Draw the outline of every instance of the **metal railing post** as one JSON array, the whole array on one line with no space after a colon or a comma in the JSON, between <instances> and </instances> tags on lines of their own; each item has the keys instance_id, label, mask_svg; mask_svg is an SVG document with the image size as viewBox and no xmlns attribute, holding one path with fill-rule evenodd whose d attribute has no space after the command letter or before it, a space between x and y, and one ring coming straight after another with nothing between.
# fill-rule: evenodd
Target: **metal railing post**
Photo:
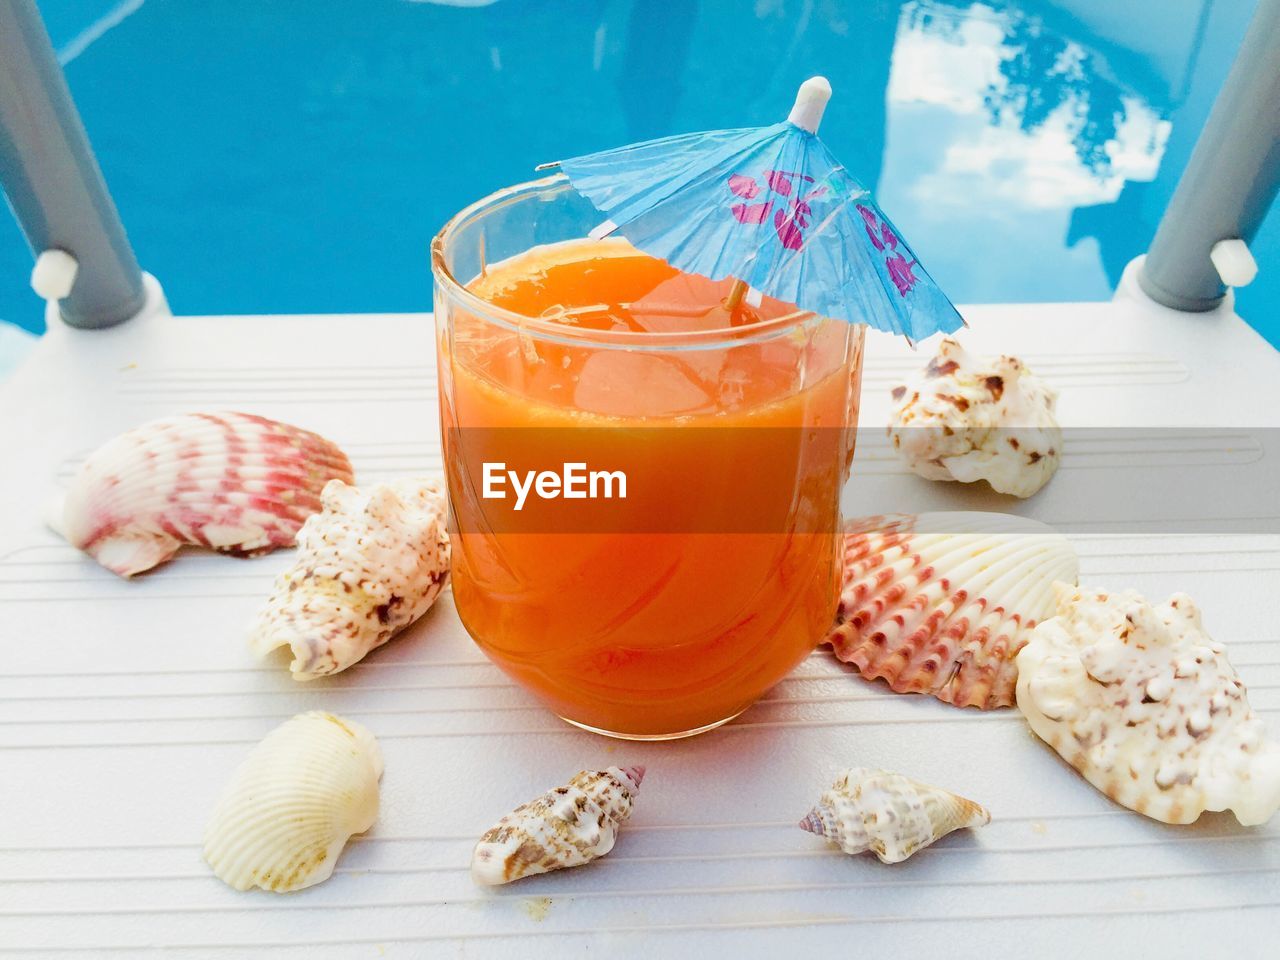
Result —
<instances>
[{"instance_id":1,"label":"metal railing post","mask_svg":"<svg viewBox=\"0 0 1280 960\"><path fill-rule=\"evenodd\" d=\"M59 304L61 315L71 327L102 329L135 316L146 302L142 275L104 181L34 0L0 0L0 184L36 257L46 250L62 250L74 257L78 265L70 292Z\"/></svg>"},{"instance_id":2,"label":"metal railing post","mask_svg":"<svg viewBox=\"0 0 1280 960\"><path fill-rule=\"evenodd\" d=\"M1183 311L1206 311L1217 307L1226 292L1210 255L1217 242L1236 238L1251 242L1280 186L1280 0L1260 0L1242 45L1161 221L1137 279L1144 292L1158 303Z\"/></svg>"}]
</instances>

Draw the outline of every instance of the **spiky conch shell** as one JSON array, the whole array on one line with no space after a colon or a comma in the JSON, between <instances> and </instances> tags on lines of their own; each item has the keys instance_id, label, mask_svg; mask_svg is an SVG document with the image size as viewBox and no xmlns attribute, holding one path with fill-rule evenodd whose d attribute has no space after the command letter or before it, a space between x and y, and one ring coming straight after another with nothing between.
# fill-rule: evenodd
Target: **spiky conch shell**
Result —
<instances>
[{"instance_id":1,"label":"spiky conch shell","mask_svg":"<svg viewBox=\"0 0 1280 960\"><path fill-rule=\"evenodd\" d=\"M610 767L602 771L580 771L565 785L549 791L515 809L482 836L473 853L470 872L477 883L496 886L528 876L582 865L605 855L613 848L620 825L630 817L634 800L646 769L640 765L626 768Z\"/></svg>"},{"instance_id":2,"label":"spiky conch shell","mask_svg":"<svg viewBox=\"0 0 1280 960\"><path fill-rule=\"evenodd\" d=\"M379 780L383 771L382 753L373 735L362 725L322 711L311 711L291 718L258 743L233 774L205 830L203 856L218 877L237 891L256 887L275 892L290 892L322 882L332 874L339 855L351 835L367 831L376 821L379 807Z\"/></svg>"},{"instance_id":3,"label":"spiky conch shell","mask_svg":"<svg viewBox=\"0 0 1280 960\"><path fill-rule=\"evenodd\" d=\"M898 863L956 829L980 827L990 822L991 816L984 807L968 799L886 770L857 767L844 772L821 797L819 802L800 823L801 828L824 838L852 856L871 850L883 863Z\"/></svg>"},{"instance_id":4,"label":"spiky conch shell","mask_svg":"<svg viewBox=\"0 0 1280 960\"><path fill-rule=\"evenodd\" d=\"M450 545L446 527L446 500L439 479L405 479L358 489L338 480L328 482L321 495L322 510L308 518L297 536L298 553L294 564L277 577L274 589L250 633L250 646L260 657L281 646L290 646L294 658L290 669L295 680L310 680L345 670L423 615L437 598L449 574Z\"/></svg>"},{"instance_id":5,"label":"spiky conch shell","mask_svg":"<svg viewBox=\"0 0 1280 960\"><path fill-rule=\"evenodd\" d=\"M1205 634L1198 608L1186 594L1175 594L1162 604L1152 604L1134 591L1114 593L1063 584L1059 589L1057 616L1040 624L1018 657L1017 703L1035 733L1077 769L1092 785L1123 806L1165 823L1191 823L1204 811L1232 810L1242 825L1265 823L1280 807L1280 743L1268 739L1262 721L1251 711L1244 685L1227 658L1225 647Z\"/></svg>"},{"instance_id":6,"label":"spiky conch shell","mask_svg":"<svg viewBox=\"0 0 1280 960\"><path fill-rule=\"evenodd\" d=\"M330 479L353 480L351 462L335 444L309 431L254 415L232 412L186 414L152 421L121 434L94 451L79 468L66 494L50 509L49 524L74 545L120 576L131 577L170 559L182 545L196 545L239 556L254 556L292 543L305 518L320 508L319 492Z\"/></svg>"},{"instance_id":7,"label":"spiky conch shell","mask_svg":"<svg viewBox=\"0 0 1280 960\"><path fill-rule=\"evenodd\" d=\"M1016 357L982 358L969 353L953 338L942 339L936 356L912 379L891 389L893 401L887 433L896 452L913 472L927 479L970 483L985 479L995 491L1024 498L1033 495L1051 479L1060 462L1064 438L1055 414L1057 393Z\"/></svg>"},{"instance_id":8,"label":"spiky conch shell","mask_svg":"<svg viewBox=\"0 0 1280 960\"><path fill-rule=\"evenodd\" d=\"M1054 581L1076 582L1079 560L1067 539L1046 525L1026 518L991 513L957 512L894 517L875 517L854 521L846 528L844 577L835 627L826 640L841 660L854 664L865 677L885 679L896 693L927 693L954 705L989 709L1014 705L1017 672L1015 658L1038 621L1054 613Z\"/></svg>"}]
</instances>

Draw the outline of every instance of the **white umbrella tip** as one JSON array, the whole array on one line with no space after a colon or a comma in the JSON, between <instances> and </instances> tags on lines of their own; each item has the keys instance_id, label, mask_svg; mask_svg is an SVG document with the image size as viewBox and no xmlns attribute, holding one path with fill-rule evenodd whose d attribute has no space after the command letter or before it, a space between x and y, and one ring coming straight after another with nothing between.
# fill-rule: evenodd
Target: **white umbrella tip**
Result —
<instances>
[{"instance_id":1,"label":"white umbrella tip","mask_svg":"<svg viewBox=\"0 0 1280 960\"><path fill-rule=\"evenodd\" d=\"M825 77L816 76L807 80L800 86L794 105L788 118L789 122L811 133L816 133L832 91L830 83Z\"/></svg>"}]
</instances>

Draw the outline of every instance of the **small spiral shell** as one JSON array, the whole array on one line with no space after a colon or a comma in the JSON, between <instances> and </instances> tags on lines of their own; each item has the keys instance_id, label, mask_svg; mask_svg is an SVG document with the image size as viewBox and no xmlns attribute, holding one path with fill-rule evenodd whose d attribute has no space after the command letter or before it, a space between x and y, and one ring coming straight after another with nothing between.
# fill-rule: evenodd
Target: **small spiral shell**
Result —
<instances>
[{"instance_id":1,"label":"small spiral shell","mask_svg":"<svg viewBox=\"0 0 1280 960\"><path fill-rule=\"evenodd\" d=\"M986 809L970 800L889 771L859 767L850 769L841 775L800 823L800 828L825 838L852 856L870 850L884 863L899 863L949 833L962 828L979 827L990 822L990 815Z\"/></svg>"},{"instance_id":2,"label":"small spiral shell","mask_svg":"<svg viewBox=\"0 0 1280 960\"><path fill-rule=\"evenodd\" d=\"M515 809L482 836L473 853L471 872L477 883L492 885L507 883L528 876L585 864L608 853L613 848L620 825L630 817L634 798L646 770L643 766L610 767L602 771L582 771L564 784Z\"/></svg>"}]
</instances>

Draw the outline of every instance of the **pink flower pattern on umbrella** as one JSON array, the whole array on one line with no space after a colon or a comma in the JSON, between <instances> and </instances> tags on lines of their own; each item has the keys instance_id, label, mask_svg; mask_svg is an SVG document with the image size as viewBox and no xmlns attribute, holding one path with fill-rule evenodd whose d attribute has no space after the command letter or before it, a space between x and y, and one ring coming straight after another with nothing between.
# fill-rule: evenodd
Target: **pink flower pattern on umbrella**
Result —
<instances>
[{"instance_id":1,"label":"pink flower pattern on umbrella","mask_svg":"<svg viewBox=\"0 0 1280 960\"><path fill-rule=\"evenodd\" d=\"M793 188L791 177L797 177L808 182L813 182L813 178L809 176L790 171L767 170L764 175L770 189L782 196L790 196Z\"/></svg>"},{"instance_id":2,"label":"pink flower pattern on umbrella","mask_svg":"<svg viewBox=\"0 0 1280 960\"><path fill-rule=\"evenodd\" d=\"M911 270L919 261L908 259L897 250L899 239L887 223L880 220L872 209L864 205L857 205L857 209L863 220L869 240L876 250L882 252L889 250L896 251L886 256L885 263L889 276L900 296L905 297L919 280Z\"/></svg>"},{"instance_id":3,"label":"pink flower pattern on umbrella","mask_svg":"<svg viewBox=\"0 0 1280 960\"><path fill-rule=\"evenodd\" d=\"M900 296L905 296L919 280L912 272L912 267L916 265L916 260L909 261L900 253L896 253L886 259L886 264L890 276Z\"/></svg>"},{"instance_id":4,"label":"pink flower pattern on umbrella","mask_svg":"<svg viewBox=\"0 0 1280 960\"><path fill-rule=\"evenodd\" d=\"M736 204L731 207L731 211L740 224L760 224L766 220L773 206L773 201L769 201L758 204Z\"/></svg>"},{"instance_id":5,"label":"pink flower pattern on umbrella","mask_svg":"<svg viewBox=\"0 0 1280 960\"><path fill-rule=\"evenodd\" d=\"M819 187L802 196L793 196L796 190L794 180L813 183L815 178L793 171L765 170L763 176L768 191L781 197L791 197L788 205L775 207L775 201L771 199L752 204L738 203L730 207L732 215L742 224L757 225L766 221L772 211L775 232L784 248L795 251L803 248L804 232L809 226L813 208L809 202L827 193L826 187ZM732 174L728 180L729 190L737 197L753 199L760 195L762 187L754 178L741 174Z\"/></svg>"},{"instance_id":6,"label":"pink flower pattern on umbrella","mask_svg":"<svg viewBox=\"0 0 1280 960\"><path fill-rule=\"evenodd\" d=\"M868 237L875 248L880 251L884 251L884 242L876 235L880 232L878 221L873 211L864 205L859 204L855 207L863 219Z\"/></svg>"},{"instance_id":7,"label":"pink flower pattern on umbrella","mask_svg":"<svg viewBox=\"0 0 1280 960\"><path fill-rule=\"evenodd\" d=\"M747 199L753 199L760 193L760 188L754 179L740 174L733 174L728 181L729 189L737 196Z\"/></svg>"}]
</instances>

